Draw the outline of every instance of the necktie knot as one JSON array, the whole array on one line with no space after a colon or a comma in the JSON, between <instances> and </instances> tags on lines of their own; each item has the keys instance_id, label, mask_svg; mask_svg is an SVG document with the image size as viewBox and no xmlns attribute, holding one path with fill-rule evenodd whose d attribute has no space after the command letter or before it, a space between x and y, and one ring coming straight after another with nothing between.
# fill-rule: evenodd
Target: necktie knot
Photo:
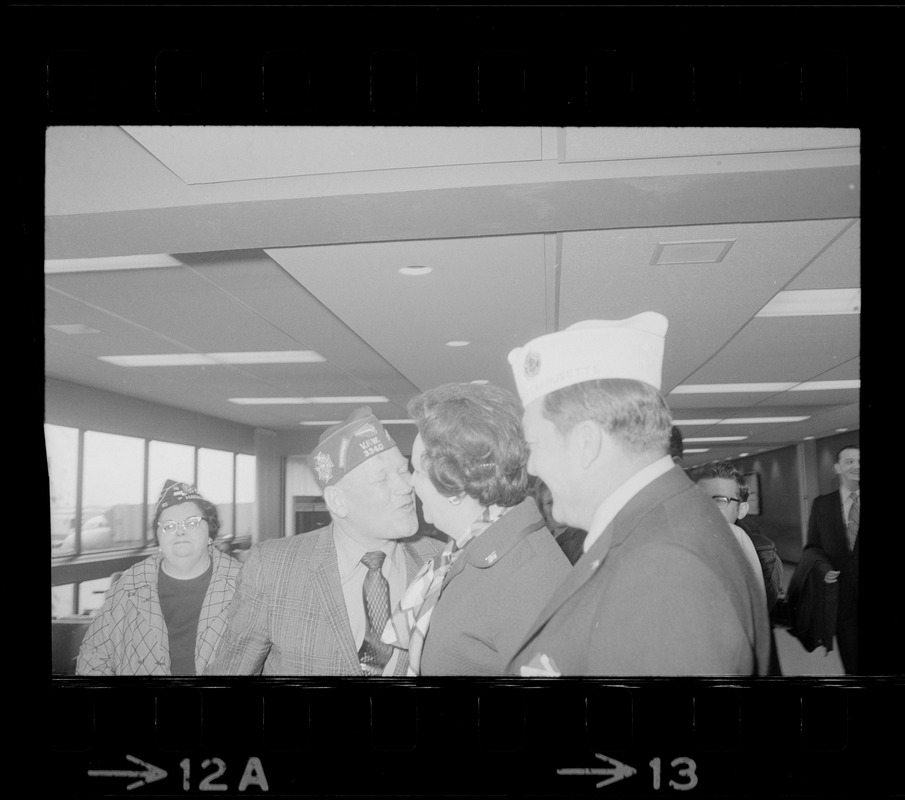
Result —
<instances>
[{"instance_id":1,"label":"necktie knot","mask_svg":"<svg viewBox=\"0 0 905 800\"><path fill-rule=\"evenodd\" d=\"M381 568L386 557L385 551L372 551L366 553L362 556L361 561L369 570Z\"/></svg>"}]
</instances>

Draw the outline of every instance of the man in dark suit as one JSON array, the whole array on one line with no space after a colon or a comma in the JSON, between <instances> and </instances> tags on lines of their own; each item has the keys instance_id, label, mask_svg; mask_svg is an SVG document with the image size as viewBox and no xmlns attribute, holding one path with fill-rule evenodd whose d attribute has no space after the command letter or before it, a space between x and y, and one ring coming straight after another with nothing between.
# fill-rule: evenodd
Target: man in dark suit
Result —
<instances>
[{"instance_id":1,"label":"man in dark suit","mask_svg":"<svg viewBox=\"0 0 905 800\"><path fill-rule=\"evenodd\" d=\"M413 537L418 526L407 460L367 406L353 412L347 420L325 431L309 461L323 491L332 522L322 529L285 539L268 540L253 547L239 575L237 588L227 615L227 626L215 659L206 674L241 675L342 675L355 676L406 675L407 653L383 644L379 638L389 614L424 561L441 551L444 543L429 537Z\"/></svg>"},{"instance_id":2,"label":"man in dark suit","mask_svg":"<svg viewBox=\"0 0 905 800\"><path fill-rule=\"evenodd\" d=\"M860 448L856 445L847 445L838 451L834 468L839 480L839 489L817 497L814 501L810 514L805 552L812 550L819 556L829 561L833 569L826 572L824 579L827 584L838 582L838 605L835 634L842 662L847 674L858 674L858 536L860 524Z\"/></svg>"},{"instance_id":3,"label":"man in dark suit","mask_svg":"<svg viewBox=\"0 0 905 800\"><path fill-rule=\"evenodd\" d=\"M530 451L528 470L549 485L553 499L552 515L563 523L587 531L582 554L527 633L510 664L509 671L524 676L592 675L767 675L770 651L770 628L760 580L731 536L721 513L672 460L669 454L671 418L660 388L667 319L659 313L646 312L622 321L587 321L533 340L508 357L525 410L522 423Z\"/></svg>"}]
</instances>

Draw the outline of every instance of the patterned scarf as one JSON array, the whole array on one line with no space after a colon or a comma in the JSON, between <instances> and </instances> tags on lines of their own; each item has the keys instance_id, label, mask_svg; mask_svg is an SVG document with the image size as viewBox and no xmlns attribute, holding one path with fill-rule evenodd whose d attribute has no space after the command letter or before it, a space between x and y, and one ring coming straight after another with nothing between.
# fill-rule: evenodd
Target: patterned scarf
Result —
<instances>
[{"instance_id":1,"label":"patterned scarf","mask_svg":"<svg viewBox=\"0 0 905 800\"><path fill-rule=\"evenodd\" d=\"M440 596L442 586L447 574L468 543L477 537L507 512L509 508L492 506L484 509L481 517L471 524L457 545L455 539L449 543L440 555L433 558L424 564L408 587L383 632L382 641L409 652L408 676L418 676L420 672L421 653L433 611Z\"/></svg>"}]
</instances>

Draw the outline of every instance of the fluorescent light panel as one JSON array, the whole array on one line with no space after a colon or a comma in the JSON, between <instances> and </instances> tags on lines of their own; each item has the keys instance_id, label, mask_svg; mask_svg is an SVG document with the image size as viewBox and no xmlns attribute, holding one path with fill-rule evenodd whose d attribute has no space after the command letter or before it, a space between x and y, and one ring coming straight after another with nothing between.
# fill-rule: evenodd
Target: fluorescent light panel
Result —
<instances>
[{"instance_id":1,"label":"fluorescent light panel","mask_svg":"<svg viewBox=\"0 0 905 800\"><path fill-rule=\"evenodd\" d=\"M256 364L309 363L324 362L324 357L313 351L304 350L302 351L251 351L247 352L159 354L113 356L98 356L99 360L119 366L128 367L143 367Z\"/></svg>"},{"instance_id":2,"label":"fluorescent light panel","mask_svg":"<svg viewBox=\"0 0 905 800\"><path fill-rule=\"evenodd\" d=\"M334 420L310 421L306 420L299 423L300 425L307 426L328 426L340 423L343 420ZM387 424L404 424L415 425L414 421L410 419L384 419L380 422L386 425Z\"/></svg>"},{"instance_id":3,"label":"fluorescent light panel","mask_svg":"<svg viewBox=\"0 0 905 800\"><path fill-rule=\"evenodd\" d=\"M722 384L692 384L676 386L669 395L688 394L753 393L775 393L787 391L815 391L860 388L860 379L855 380L823 381L814 381L799 383L790 382Z\"/></svg>"},{"instance_id":4,"label":"fluorescent light panel","mask_svg":"<svg viewBox=\"0 0 905 800\"><path fill-rule=\"evenodd\" d=\"M780 417L775 417L726 418L718 419L674 419L673 424L677 426L683 425L688 426L723 425L738 424L768 424L797 422L809 419L809 416L792 416Z\"/></svg>"},{"instance_id":5,"label":"fluorescent light panel","mask_svg":"<svg viewBox=\"0 0 905 800\"><path fill-rule=\"evenodd\" d=\"M861 288L848 288L845 289L797 290L781 291L757 313L757 317L831 315L858 314L861 308Z\"/></svg>"},{"instance_id":6,"label":"fluorescent light panel","mask_svg":"<svg viewBox=\"0 0 905 800\"><path fill-rule=\"evenodd\" d=\"M353 404L384 403L389 402L388 398L381 396L337 396L333 397L245 397L229 398L229 402L241 405L299 405L334 404Z\"/></svg>"},{"instance_id":7,"label":"fluorescent light panel","mask_svg":"<svg viewBox=\"0 0 905 800\"><path fill-rule=\"evenodd\" d=\"M93 334L99 333L99 330L95 329L83 324L60 324L56 325L48 325L47 327L64 334L70 335Z\"/></svg>"},{"instance_id":8,"label":"fluorescent light panel","mask_svg":"<svg viewBox=\"0 0 905 800\"><path fill-rule=\"evenodd\" d=\"M747 439L747 436L713 436L711 437L695 437L685 438L683 442L712 442L735 441L739 441Z\"/></svg>"},{"instance_id":9,"label":"fluorescent light panel","mask_svg":"<svg viewBox=\"0 0 905 800\"><path fill-rule=\"evenodd\" d=\"M709 448L683 448L683 453L686 454L704 453L709 452Z\"/></svg>"},{"instance_id":10,"label":"fluorescent light panel","mask_svg":"<svg viewBox=\"0 0 905 800\"><path fill-rule=\"evenodd\" d=\"M826 390L851 389L860 389L861 382L859 378L854 380L814 381L798 384L788 391L803 391Z\"/></svg>"},{"instance_id":11,"label":"fluorescent light panel","mask_svg":"<svg viewBox=\"0 0 905 800\"><path fill-rule=\"evenodd\" d=\"M95 271L158 268L168 268L185 266L182 262L167 254L151 254L95 258L51 259L44 261L44 274Z\"/></svg>"}]
</instances>

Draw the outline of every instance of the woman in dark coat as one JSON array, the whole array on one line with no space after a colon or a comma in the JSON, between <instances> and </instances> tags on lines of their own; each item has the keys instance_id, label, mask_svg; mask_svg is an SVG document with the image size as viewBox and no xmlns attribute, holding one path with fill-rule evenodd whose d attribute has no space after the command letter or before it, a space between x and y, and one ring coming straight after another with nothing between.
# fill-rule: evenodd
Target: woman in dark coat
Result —
<instances>
[{"instance_id":1,"label":"woman in dark coat","mask_svg":"<svg viewBox=\"0 0 905 800\"><path fill-rule=\"evenodd\" d=\"M548 530L533 498L528 493L528 450L521 431L521 406L513 394L493 385L461 383L441 385L412 399L407 407L419 430L412 449L413 485L422 503L425 520L451 538L446 550L423 568L411 585L388 626L383 640L409 649L410 675L503 675L517 645L571 566Z\"/></svg>"}]
</instances>

